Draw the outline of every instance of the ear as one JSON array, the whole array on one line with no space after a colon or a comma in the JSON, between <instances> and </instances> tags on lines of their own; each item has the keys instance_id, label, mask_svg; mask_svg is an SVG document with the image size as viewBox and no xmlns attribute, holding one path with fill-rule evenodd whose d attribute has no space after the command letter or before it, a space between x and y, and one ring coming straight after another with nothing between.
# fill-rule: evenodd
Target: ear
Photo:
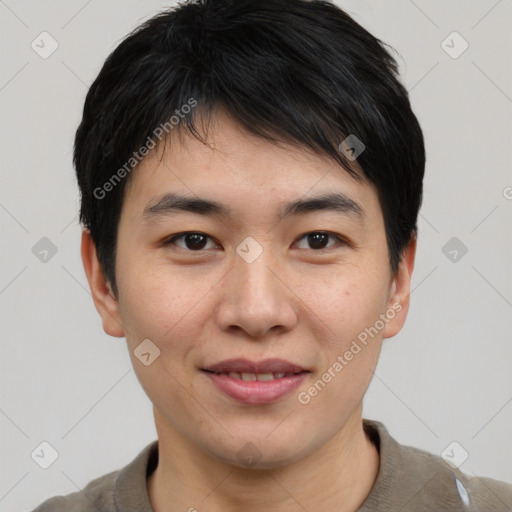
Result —
<instances>
[{"instance_id":1,"label":"ear","mask_svg":"<svg viewBox=\"0 0 512 512\"><path fill-rule=\"evenodd\" d=\"M388 301L386 316L390 319L386 325L383 332L383 338L389 338L395 336L402 328L405 323L409 307L411 278L414 266L417 242L416 235L414 235L407 247L403 250L401 259L398 270L395 276L392 276Z\"/></svg>"},{"instance_id":2,"label":"ear","mask_svg":"<svg viewBox=\"0 0 512 512\"><path fill-rule=\"evenodd\" d=\"M95 306L102 319L103 327L104 331L108 334L115 337L123 337L125 333L122 325L118 301L115 297L110 282L107 280L97 256L97 251L89 230L82 231L81 250L81 254L84 268Z\"/></svg>"}]
</instances>

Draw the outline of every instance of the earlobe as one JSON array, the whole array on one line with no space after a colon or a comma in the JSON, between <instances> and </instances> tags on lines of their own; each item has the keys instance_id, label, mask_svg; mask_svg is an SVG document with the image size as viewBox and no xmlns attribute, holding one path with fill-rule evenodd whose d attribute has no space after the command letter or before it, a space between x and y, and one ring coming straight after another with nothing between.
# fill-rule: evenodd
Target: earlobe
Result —
<instances>
[{"instance_id":1,"label":"earlobe","mask_svg":"<svg viewBox=\"0 0 512 512\"><path fill-rule=\"evenodd\" d=\"M125 334L122 324L119 309L119 303L113 292L111 284L107 279L99 262L95 245L89 230L82 231L81 252L82 260L92 296L96 308L102 319L103 327L104 331L108 334L115 337L123 337Z\"/></svg>"},{"instance_id":2,"label":"earlobe","mask_svg":"<svg viewBox=\"0 0 512 512\"><path fill-rule=\"evenodd\" d=\"M409 307L411 278L414 266L416 247L416 235L411 240L408 246L404 249L398 270L392 281L389 295L387 317L391 318L384 329L383 338L389 338L395 336L402 328L405 323Z\"/></svg>"}]
</instances>

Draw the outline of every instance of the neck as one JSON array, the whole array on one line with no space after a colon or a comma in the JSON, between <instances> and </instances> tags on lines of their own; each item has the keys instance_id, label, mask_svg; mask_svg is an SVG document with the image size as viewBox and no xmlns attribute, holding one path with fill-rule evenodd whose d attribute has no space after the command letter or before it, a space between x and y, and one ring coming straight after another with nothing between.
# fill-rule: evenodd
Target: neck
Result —
<instances>
[{"instance_id":1,"label":"neck","mask_svg":"<svg viewBox=\"0 0 512 512\"><path fill-rule=\"evenodd\" d=\"M159 464L148 480L148 493L154 512L194 511L206 508L211 512L232 512L236 511L255 512L268 509L277 512L295 512L299 510L313 510L322 508L339 512L356 512L368 495L377 477L379 466L379 451L367 437L363 429L361 415L362 411L360 407L337 434L313 453L294 463L277 469L263 470L239 468L214 458L196 446L192 446L181 434L172 429L159 428L163 423L156 420L159 442ZM155 421L158 414L155 409Z\"/></svg>"}]
</instances>

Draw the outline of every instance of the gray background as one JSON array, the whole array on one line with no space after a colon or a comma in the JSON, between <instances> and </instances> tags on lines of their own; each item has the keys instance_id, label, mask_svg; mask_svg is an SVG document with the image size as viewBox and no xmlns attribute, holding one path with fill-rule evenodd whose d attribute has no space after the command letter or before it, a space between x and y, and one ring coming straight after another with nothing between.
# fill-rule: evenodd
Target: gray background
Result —
<instances>
[{"instance_id":1,"label":"gray background","mask_svg":"<svg viewBox=\"0 0 512 512\"><path fill-rule=\"evenodd\" d=\"M156 436L150 403L133 373L124 340L105 336L90 296L79 255L80 229L77 222L78 194L71 161L73 139L87 90L108 54L128 31L170 2L151 0L66 1L0 0L0 46L2 53L0 75L1 163L0 214L2 248L0 271L1 350L0 441L0 511L29 510L49 496L77 491L92 479L126 464ZM408 322L399 335L385 342L378 369L365 401L365 417L382 421L397 440L440 454L455 440L454 455L459 458L469 452L461 470L512 482L512 369L512 287L511 268L512 254L512 104L511 37L512 1L416 0L370 1L338 1L356 20L399 52L402 75L426 138L427 160L424 201L419 218L419 241ZM60 456L44 471L30 456L43 440L51 444ZM40 32L47 31L58 43L58 49L45 60L30 47L33 40L42 47ZM49 238L58 251L45 253L43 237ZM463 41L452 35L456 30L470 46L460 56ZM455 245L444 246L455 236ZM463 256L461 243L469 249ZM47 38L43 48L52 48Z\"/></svg>"}]
</instances>

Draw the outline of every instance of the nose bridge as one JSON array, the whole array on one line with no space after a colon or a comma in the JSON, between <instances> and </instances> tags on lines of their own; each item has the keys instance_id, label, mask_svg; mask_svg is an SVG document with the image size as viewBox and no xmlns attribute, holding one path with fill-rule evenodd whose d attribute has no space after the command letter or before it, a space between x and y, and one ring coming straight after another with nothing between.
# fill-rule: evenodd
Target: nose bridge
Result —
<instances>
[{"instance_id":1,"label":"nose bridge","mask_svg":"<svg viewBox=\"0 0 512 512\"><path fill-rule=\"evenodd\" d=\"M263 309L269 308L275 303L277 299L276 295L283 291L278 289L275 275L271 272L271 268L276 266L275 258L272 250L270 240L257 242L253 237L247 237L236 249L236 256L233 261L235 276L235 288L237 292L238 299L242 301L248 311L256 312L258 308Z\"/></svg>"},{"instance_id":2,"label":"nose bridge","mask_svg":"<svg viewBox=\"0 0 512 512\"><path fill-rule=\"evenodd\" d=\"M243 255L239 255L243 250L242 246L237 249L237 256L234 262L234 269L237 279L237 288L241 293L243 298L247 305L253 302L257 303L257 299L275 299L275 292L280 293L276 288L276 278L274 274L270 269L276 265L270 247L262 248L260 254L247 258ZM251 246L246 256L250 256L256 249ZM246 299L250 299L249 303Z\"/></svg>"},{"instance_id":3,"label":"nose bridge","mask_svg":"<svg viewBox=\"0 0 512 512\"><path fill-rule=\"evenodd\" d=\"M224 329L235 326L244 330L252 336L260 336L269 330L277 326L289 328L295 323L295 313L287 289L275 274L279 274L280 268L270 246L270 242L259 242L249 237L238 246L233 259L233 266L227 285L224 289L218 320Z\"/></svg>"}]
</instances>

